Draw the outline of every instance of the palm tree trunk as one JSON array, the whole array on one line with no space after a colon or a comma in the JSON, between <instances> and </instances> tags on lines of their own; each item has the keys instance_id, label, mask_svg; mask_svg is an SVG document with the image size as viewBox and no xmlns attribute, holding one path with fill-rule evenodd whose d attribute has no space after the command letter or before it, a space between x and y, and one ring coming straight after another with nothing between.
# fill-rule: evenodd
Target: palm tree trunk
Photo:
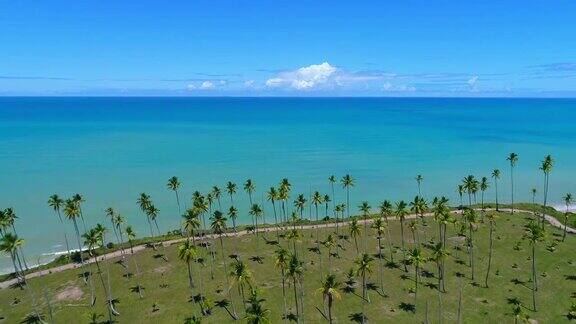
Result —
<instances>
[{"instance_id":1,"label":"palm tree trunk","mask_svg":"<svg viewBox=\"0 0 576 324\"><path fill-rule=\"evenodd\" d=\"M190 262L188 259L187 264L187 268L189 281L189 285L191 290L191 292L194 287L194 285L191 270Z\"/></svg>"},{"instance_id":2,"label":"palm tree trunk","mask_svg":"<svg viewBox=\"0 0 576 324\"><path fill-rule=\"evenodd\" d=\"M474 257L473 252L474 248L473 243L473 228L471 223L469 226L469 234L470 238L469 243L470 247L469 249L470 259L471 273L472 277L472 281L476 280L475 279L474 262Z\"/></svg>"},{"instance_id":3,"label":"palm tree trunk","mask_svg":"<svg viewBox=\"0 0 576 324\"><path fill-rule=\"evenodd\" d=\"M384 294L383 283L383 259L381 243L381 238L379 234L378 239L378 247L379 269L379 273L380 285L382 294Z\"/></svg>"},{"instance_id":4,"label":"palm tree trunk","mask_svg":"<svg viewBox=\"0 0 576 324\"><path fill-rule=\"evenodd\" d=\"M298 300L297 287L296 277L294 275L293 278L293 284L294 296L296 312L297 322L300 323L299 308Z\"/></svg>"},{"instance_id":5,"label":"palm tree trunk","mask_svg":"<svg viewBox=\"0 0 576 324\"><path fill-rule=\"evenodd\" d=\"M495 199L496 207L496 211L499 211L498 196L498 188L497 184L498 182L496 178L495 179L494 181L495 185Z\"/></svg>"},{"instance_id":6,"label":"palm tree trunk","mask_svg":"<svg viewBox=\"0 0 576 324\"><path fill-rule=\"evenodd\" d=\"M333 323L332 316L332 309L333 299L329 294L328 299L328 314L329 324L331 324Z\"/></svg>"},{"instance_id":7,"label":"palm tree trunk","mask_svg":"<svg viewBox=\"0 0 576 324\"><path fill-rule=\"evenodd\" d=\"M532 291L533 303L533 310L537 312L536 301L537 281L536 277L536 272L535 253L535 243L533 243L532 248L532 259L533 287Z\"/></svg>"},{"instance_id":8,"label":"palm tree trunk","mask_svg":"<svg viewBox=\"0 0 576 324\"><path fill-rule=\"evenodd\" d=\"M488 265L485 280L485 287L488 288L488 281L491 268L491 264L493 249L493 223L491 220L490 224L490 228L489 237L490 240L489 245L489 252Z\"/></svg>"},{"instance_id":9,"label":"palm tree trunk","mask_svg":"<svg viewBox=\"0 0 576 324\"><path fill-rule=\"evenodd\" d=\"M403 257L404 271L407 272L406 259L406 255L404 235L404 220L402 219L400 220L401 230L401 241L402 245Z\"/></svg>"},{"instance_id":10,"label":"palm tree trunk","mask_svg":"<svg viewBox=\"0 0 576 324\"><path fill-rule=\"evenodd\" d=\"M282 292L283 298L283 307L284 312L283 317L286 321L287 305L286 296L285 277L285 271L283 267L281 270Z\"/></svg>"},{"instance_id":11,"label":"palm tree trunk","mask_svg":"<svg viewBox=\"0 0 576 324\"><path fill-rule=\"evenodd\" d=\"M513 215L514 211L514 184L513 171L514 169L512 165L511 167L511 212Z\"/></svg>"}]
</instances>

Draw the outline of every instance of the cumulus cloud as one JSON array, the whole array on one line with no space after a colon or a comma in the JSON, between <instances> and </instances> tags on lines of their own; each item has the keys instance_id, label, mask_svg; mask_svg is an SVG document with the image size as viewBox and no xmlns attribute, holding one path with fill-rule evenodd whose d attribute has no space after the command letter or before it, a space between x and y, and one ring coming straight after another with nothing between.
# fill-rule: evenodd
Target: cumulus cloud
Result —
<instances>
[{"instance_id":1,"label":"cumulus cloud","mask_svg":"<svg viewBox=\"0 0 576 324\"><path fill-rule=\"evenodd\" d=\"M467 82L467 83L469 87L470 91L476 92L478 89L478 81L479 77L477 75L473 75Z\"/></svg>"},{"instance_id":2,"label":"cumulus cloud","mask_svg":"<svg viewBox=\"0 0 576 324\"><path fill-rule=\"evenodd\" d=\"M186 88L187 88L188 91L203 90L211 90L216 89L216 84L212 81L204 80L206 81L203 81L199 84L188 84ZM218 80L218 85L222 86L227 84L227 82L223 80L219 81Z\"/></svg>"},{"instance_id":3,"label":"cumulus cloud","mask_svg":"<svg viewBox=\"0 0 576 324\"><path fill-rule=\"evenodd\" d=\"M297 69L298 70L282 72L276 76L267 80L266 82L266 86L272 88L290 88L298 90L309 90L318 88L329 85L335 81L334 78L337 75L338 69L327 62L319 64L315 64Z\"/></svg>"},{"instance_id":4,"label":"cumulus cloud","mask_svg":"<svg viewBox=\"0 0 576 324\"><path fill-rule=\"evenodd\" d=\"M413 92L417 90L414 86L406 85L394 85L389 82L385 82L382 87L382 90L386 92Z\"/></svg>"}]
</instances>

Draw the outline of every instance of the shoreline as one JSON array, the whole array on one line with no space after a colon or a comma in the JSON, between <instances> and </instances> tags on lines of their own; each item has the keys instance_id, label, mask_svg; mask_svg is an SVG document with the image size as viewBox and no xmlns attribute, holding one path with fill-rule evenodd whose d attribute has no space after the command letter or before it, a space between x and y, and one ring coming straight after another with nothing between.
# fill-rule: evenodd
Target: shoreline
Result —
<instances>
[{"instance_id":1,"label":"shoreline","mask_svg":"<svg viewBox=\"0 0 576 324\"><path fill-rule=\"evenodd\" d=\"M83 265L79 263L72 262L61 265L24 274L26 279L41 277L45 275L78 268ZM345 226L351 223L351 218L347 218L341 221L300 225L302 229L329 228L339 226ZM90 264L95 263L97 258L104 260L120 257L123 255L123 250L120 249L84 260L86 264ZM544 217L547 223L563 231L565 226L555 217L545 213ZM259 229L259 231L268 233L283 230L291 225L283 224L283 226L277 225L271 225ZM160 244L163 246L169 246L187 240L187 237L179 237L181 238L169 239L164 241L152 242L154 244ZM245 229L237 232L227 232L222 236L227 237L235 237L247 235L252 232ZM17 282L17 278L11 278L0 282L0 289L4 289L11 286ZM125 252L129 255L133 254L148 248L149 243L133 245L133 253ZM218 236L214 234L209 234L197 237L197 240L214 239ZM505 205L498 209L501 212L510 212L512 209ZM571 227L566 227L567 234L576 234L576 229ZM534 213L534 211L520 208L513 209L518 212ZM405 219L413 219L420 216L416 214L408 214ZM456 214L461 214L462 210L453 208L452 213ZM495 211L495 208L488 207L483 210L487 211ZM430 212L423 214L424 217L429 217L434 214ZM359 224L364 224L364 219L357 219ZM373 222L374 218L370 218L365 222L369 223ZM472 207L476 210L481 210L480 208ZM358 218L358 216L353 216L352 218Z\"/></svg>"}]
</instances>

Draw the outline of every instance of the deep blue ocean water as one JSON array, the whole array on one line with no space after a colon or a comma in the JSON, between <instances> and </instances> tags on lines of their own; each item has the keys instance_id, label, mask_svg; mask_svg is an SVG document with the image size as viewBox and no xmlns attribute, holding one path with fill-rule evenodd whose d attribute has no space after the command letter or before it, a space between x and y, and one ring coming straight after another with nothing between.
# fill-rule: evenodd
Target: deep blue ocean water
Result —
<instances>
[{"instance_id":1,"label":"deep blue ocean water","mask_svg":"<svg viewBox=\"0 0 576 324\"><path fill-rule=\"evenodd\" d=\"M255 181L257 200L262 201L265 190L285 176L293 183L293 195L315 190L330 194L327 176L350 173L357 181L350 195L353 207L367 199L375 208L382 199L409 200L417 193L415 175L424 175L423 194L429 199L435 195L447 195L457 204L456 186L465 175L489 176L492 169L501 168L501 200L508 201L510 197L508 164L505 159L509 152L517 152L520 158L516 170L516 200L529 201L529 189L535 187L541 192L542 176L537 167L546 154L552 154L557 162L551 176L550 201L558 204L566 192L576 192L576 99L507 99L343 98L0 98L0 208L13 207L18 215L17 229L26 242L25 251L30 263L36 263L39 256L63 250L62 234L56 217L45 201L53 192L66 197L78 192L85 196L85 217L90 225L100 222L109 227L103 211L108 206L116 208L142 236L148 233L145 219L138 212L136 201L139 192L149 193L160 211L159 222L162 232L179 226L174 194L165 187L168 177L178 176L182 182L181 195L185 204L194 190L206 192L214 185L224 186L227 181L238 182L239 188L247 177ZM246 194L241 189L235 197L243 222L248 222ZM9 269L9 258L1 257L0 270ZM344 192L338 187L335 200L344 202ZM268 220L272 218L271 206L265 202ZM493 201L492 187L485 197ZM224 207L228 208L228 199L223 199ZM68 225L68 234L72 236L72 227Z\"/></svg>"}]
</instances>

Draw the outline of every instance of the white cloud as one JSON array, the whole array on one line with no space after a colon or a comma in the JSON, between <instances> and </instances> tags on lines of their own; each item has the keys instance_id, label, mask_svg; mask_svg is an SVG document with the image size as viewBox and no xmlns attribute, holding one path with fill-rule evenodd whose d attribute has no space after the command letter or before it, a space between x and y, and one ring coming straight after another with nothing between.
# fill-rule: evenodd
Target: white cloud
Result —
<instances>
[{"instance_id":1,"label":"white cloud","mask_svg":"<svg viewBox=\"0 0 576 324\"><path fill-rule=\"evenodd\" d=\"M473 75L467 82L468 86L469 84L470 90L470 91L475 92L478 90L477 85L478 85L478 81L479 77L477 75Z\"/></svg>"},{"instance_id":2,"label":"white cloud","mask_svg":"<svg viewBox=\"0 0 576 324\"><path fill-rule=\"evenodd\" d=\"M215 85L210 81L204 81L199 87L199 89L204 90L211 90L215 88Z\"/></svg>"},{"instance_id":3,"label":"white cloud","mask_svg":"<svg viewBox=\"0 0 576 324\"><path fill-rule=\"evenodd\" d=\"M417 90L414 86L404 85L394 85L389 82L385 82L382 88L383 91L388 92L413 92Z\"/></svg>"},{"instance_id":4,"label":"white cloud","mask_svg":"<svg viewBox=\"0 0 576 324\"><path fill-rule=\"evenodd\" d=\"M276 76L267 80L266 82L266 86L272 88L289 88L299 90L310 90L328 86L332 86L336 83L337 85L337 77L340 70L326 62L319 64L315 64L297 69L292 71L282 72Z\"/></svg>"}]
</instances>

